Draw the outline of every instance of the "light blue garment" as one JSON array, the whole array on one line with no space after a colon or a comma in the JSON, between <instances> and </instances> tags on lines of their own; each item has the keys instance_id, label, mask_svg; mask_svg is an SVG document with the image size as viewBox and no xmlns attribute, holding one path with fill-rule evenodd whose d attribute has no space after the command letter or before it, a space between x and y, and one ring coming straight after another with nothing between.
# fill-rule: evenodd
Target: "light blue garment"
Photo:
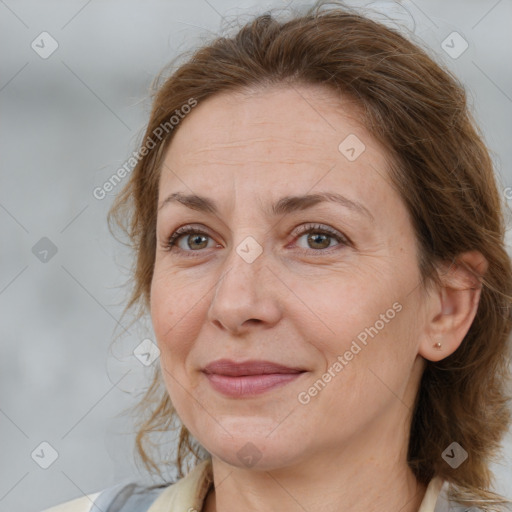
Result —
<instances>
[{"instance_id":1,"label":"light blue garment","mask_svg":"<svg viewBox=\"0 0 512 512\"><path fill-rule=\"evenodd\" d=\"M167 486L167 485L159 487L143 487L134 483L122 484L110 487L102 491L96 498L90 512L146 512Z\"/></svg>"}]
</instances>

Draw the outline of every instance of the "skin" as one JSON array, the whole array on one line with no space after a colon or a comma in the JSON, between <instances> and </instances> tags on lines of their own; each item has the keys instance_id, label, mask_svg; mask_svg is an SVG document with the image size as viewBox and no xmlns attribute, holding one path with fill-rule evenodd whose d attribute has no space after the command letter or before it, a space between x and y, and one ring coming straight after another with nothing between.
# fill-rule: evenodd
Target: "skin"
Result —
<instances>
[{"instance_id":1,"label":"skin","mask_svg":"<svg viewBox=\"0 0 512 512\"><path fill-rule=\"evenodd\" d=\"M320 86L299 85L216 95L200 103L181 123L165 156L159 191L159 205L173 192L205 195L219 204L218 214L197 211L174 201L160 207L157 219L157 249L151 291L151 312L166 388L183 423L212 456L215 488L208 496L203 510L224 512L240 510L417 512L426 488L418 483L406 462L411 414L425 360L439 360L456 350L470 326L476 312L480 292L470 274L457 264L444 273L445 287L428 291L421 288L414 231L403 202L388 180L386 151L364 128L356 105ZM263 359L308 370L293 382L252 398L228 398L214 390L200 368L221 357L236 360ZM365 206L372 218L335 203L320 203L310 208L273 218L266 211L271 203L286 195L335 191ZM372 326L397 302L401 308L307 405L296 398L318 381L366 327ZM296 229L311 223L332 228L349 240L346 244L331 237L319 242ZM352 163L337 148L349 134L355 134L367 147ZM208 234L206 238L184 235L170 252L166 241L178 227L192 224ZM250 264L235 249L250 235L264 251ZM260 458L251 468L236 455L249 441ZM484 272L486 263L478 252L462 254L460 260ZM440 351L432 347L438 340L444 345Z\"/></svg>"}]
</instances>

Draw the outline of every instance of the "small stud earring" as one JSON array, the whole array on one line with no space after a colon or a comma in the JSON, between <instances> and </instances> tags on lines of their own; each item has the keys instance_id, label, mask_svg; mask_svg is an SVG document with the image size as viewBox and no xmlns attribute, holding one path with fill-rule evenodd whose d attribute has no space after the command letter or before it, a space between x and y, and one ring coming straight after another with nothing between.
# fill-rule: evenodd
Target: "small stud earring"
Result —
<instances>
[{"instance_id":1,"label":"small stud earring","mask_svg":"<svg viewBox=\"0 0 512 512\"><path fill-rule=\"evenodd\" d=\"M438 350L442 349L442 344L439 342L438 342L434 344L433 347Z\"/></svg>"}]
</instances>

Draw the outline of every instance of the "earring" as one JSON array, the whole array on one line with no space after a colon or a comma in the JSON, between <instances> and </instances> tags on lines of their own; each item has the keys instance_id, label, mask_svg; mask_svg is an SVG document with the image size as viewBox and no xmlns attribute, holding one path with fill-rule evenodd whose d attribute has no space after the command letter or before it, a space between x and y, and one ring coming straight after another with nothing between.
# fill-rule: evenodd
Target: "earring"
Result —
<instances>
[{"instance_id":1,"label":"earring","mask_svg":"<svg viewBox=\"0 0 512 512\"><path fill-rule=\"evenodd\" d=\"M442 348L442 344L439 342L438 342L434 344L433 347L438 350L441 350Z\"/></svg>"}]
</instances>

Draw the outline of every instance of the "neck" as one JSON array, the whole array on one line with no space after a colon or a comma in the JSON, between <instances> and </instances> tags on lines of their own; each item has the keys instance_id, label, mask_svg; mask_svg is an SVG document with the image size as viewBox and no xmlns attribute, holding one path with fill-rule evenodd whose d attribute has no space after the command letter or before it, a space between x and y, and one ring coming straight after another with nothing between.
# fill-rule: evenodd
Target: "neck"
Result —
<instances>
[{"instance_id":1,"label":"neck","mask_svg":"<svg viewBox=\"0 0 512 512\"><path fill-rule=\"evenodd\" d=\"M231 512L237 510L252 512L264 510L279 510L285 512L301 512L315 510L330 512L358 512L362 510L369 512L417 512L425 494L426 486L418 483L403 456L398 461L396 455L396 444L390 443L385 433L375 445L354 442L341 453L334 453L330 450L323 452L319 451L303 463L267 471L258 471L234 467L213 456L212 464L215 486L208 495L203 508L204 512ZM400 438L395 432L394 439Z\"/></svg>"}]
</instances>

